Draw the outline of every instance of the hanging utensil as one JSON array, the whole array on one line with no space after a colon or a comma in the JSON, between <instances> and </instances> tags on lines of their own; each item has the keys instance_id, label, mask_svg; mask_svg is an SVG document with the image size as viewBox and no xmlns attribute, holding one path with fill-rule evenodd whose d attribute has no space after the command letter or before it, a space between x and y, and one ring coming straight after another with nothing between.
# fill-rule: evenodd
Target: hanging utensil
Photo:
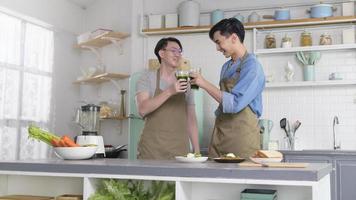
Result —
<instances>
[{"instance_id":1,"label":"hanging utensil","mask_svg":"<svg viewBox=\"0 0 356 200\"><path fill-rule=\"evenodd\" d=\"M298 120L295 122L294 130L293 134L294 132L293 138L295 135L295 133L301 125L301 122Z\"/></svg>"},{"instance_id":2,"label":"hanging utensil","mask_svg":"<svg viewBox=\"0 0 356 200\"><path fill-rule=\"evenodd\" d=\"M286 118L282 118L280 121L280 126L285 132L287 137L288 137L288 133L286 127L287 122Z\"/></svg>"},{"instance_id":3,"label":"hanging utensil","mask_svg":"<svg viewBox=\"0 0 356 200\"><path fill-rule=\"evenodd\" d=\"M290 137L292 135L290 131L291 131L290 126L290 124L288 120L286 120L286 129L288 137Z\"/></svg>"}]
</instances>

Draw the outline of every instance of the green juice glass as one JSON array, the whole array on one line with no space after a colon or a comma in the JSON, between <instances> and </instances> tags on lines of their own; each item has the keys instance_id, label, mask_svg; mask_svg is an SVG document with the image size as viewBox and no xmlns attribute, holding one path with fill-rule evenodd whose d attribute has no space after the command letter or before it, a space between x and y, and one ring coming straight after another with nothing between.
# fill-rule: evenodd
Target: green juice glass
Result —
<instances>
[{"instance_id":1,"label":"green juice glass","mask_svg":"<svg viewBox=\"0 0 356 200\"><path fill-rule=\"evenodd\" d=\"M197 73L201 74L201 68L199 67L195 68L191 68L189 71L189 74L193 73ZM193 89L198 90L199 88L199 86L195 84L191 84L191 89ZM190 79L193 79L191 76Z\"/></svg>"},{"instance_id":2,"label":"green juice glass","mask_svg":"<svg viewBox=\"0 0 356 200\"><path fill-rule=\"evenodd\" d=\"M181 79L185 79L183 80L188 81L189 75L189 71L183 70L177 70L175 73L177 80Z\"/></svg>"}]
</instances>

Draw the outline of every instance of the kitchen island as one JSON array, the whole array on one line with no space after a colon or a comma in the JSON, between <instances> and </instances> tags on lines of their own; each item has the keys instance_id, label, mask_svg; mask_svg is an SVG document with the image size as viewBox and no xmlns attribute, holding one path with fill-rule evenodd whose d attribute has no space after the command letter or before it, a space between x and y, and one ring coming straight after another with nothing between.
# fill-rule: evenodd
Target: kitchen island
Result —
<instances>
[{"instance_id":1,"label":"kitchen island","mask_svg":"<svg viewBox=\"0 0 356 200\"><path fill-rule=\"evenodd\" d=\"M330 179L331 165L324 163L316 163L310 164L305 168L279 168L257 167L240 167L235 163L217 163L210 161L203 163L182 163L175 161L134 161L122 159L107 159L77 160L73 161L53 159L53 160L0 161L0 195L19 193L20 195L24 193L34 195L56 195L66 193L82 193L86 199L95 192L98 182L104 178L123 179L150 180L157 180L170 181L176 183L176 199L181 200L231 200L240 199L240 192L247 188L251 188L274 189L278 191L278 199L282 199L295 200L299 199L318 200L330 200Z\"/></svg>"}]
</instances>

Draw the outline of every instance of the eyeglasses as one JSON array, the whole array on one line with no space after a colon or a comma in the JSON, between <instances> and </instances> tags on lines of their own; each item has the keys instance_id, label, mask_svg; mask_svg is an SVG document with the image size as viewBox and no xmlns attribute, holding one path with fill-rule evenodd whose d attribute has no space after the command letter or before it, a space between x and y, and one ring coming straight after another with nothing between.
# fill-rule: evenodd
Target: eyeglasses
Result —
<instances>
[{"instance_id":1,"label":"eyeglasses","mask_svg":"<svg viewBox=\"0 0 356 200\"><path fill-rule=\"evenodd\" d=\"M163 50L172 52L174 55L182 55L182 50L180 49L163 49Z\"/></svg>"}]
</instances>

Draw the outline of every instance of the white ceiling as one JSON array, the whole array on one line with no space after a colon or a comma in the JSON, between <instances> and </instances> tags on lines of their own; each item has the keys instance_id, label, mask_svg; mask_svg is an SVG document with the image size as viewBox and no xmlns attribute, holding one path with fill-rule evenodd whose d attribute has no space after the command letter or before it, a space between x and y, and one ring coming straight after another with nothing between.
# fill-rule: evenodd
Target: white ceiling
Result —
<instances>
[{"instance_id":1,"label":"white ceiling","mask_svg":"<svg viewBox=\"0 0 356 200\"><path fill-rule=\"evenodd\" d=\"M91 5L96 1L98 0L67 0L67 1L80 7L84 9L85 9Z\"/></svg>"}]
</instances>

